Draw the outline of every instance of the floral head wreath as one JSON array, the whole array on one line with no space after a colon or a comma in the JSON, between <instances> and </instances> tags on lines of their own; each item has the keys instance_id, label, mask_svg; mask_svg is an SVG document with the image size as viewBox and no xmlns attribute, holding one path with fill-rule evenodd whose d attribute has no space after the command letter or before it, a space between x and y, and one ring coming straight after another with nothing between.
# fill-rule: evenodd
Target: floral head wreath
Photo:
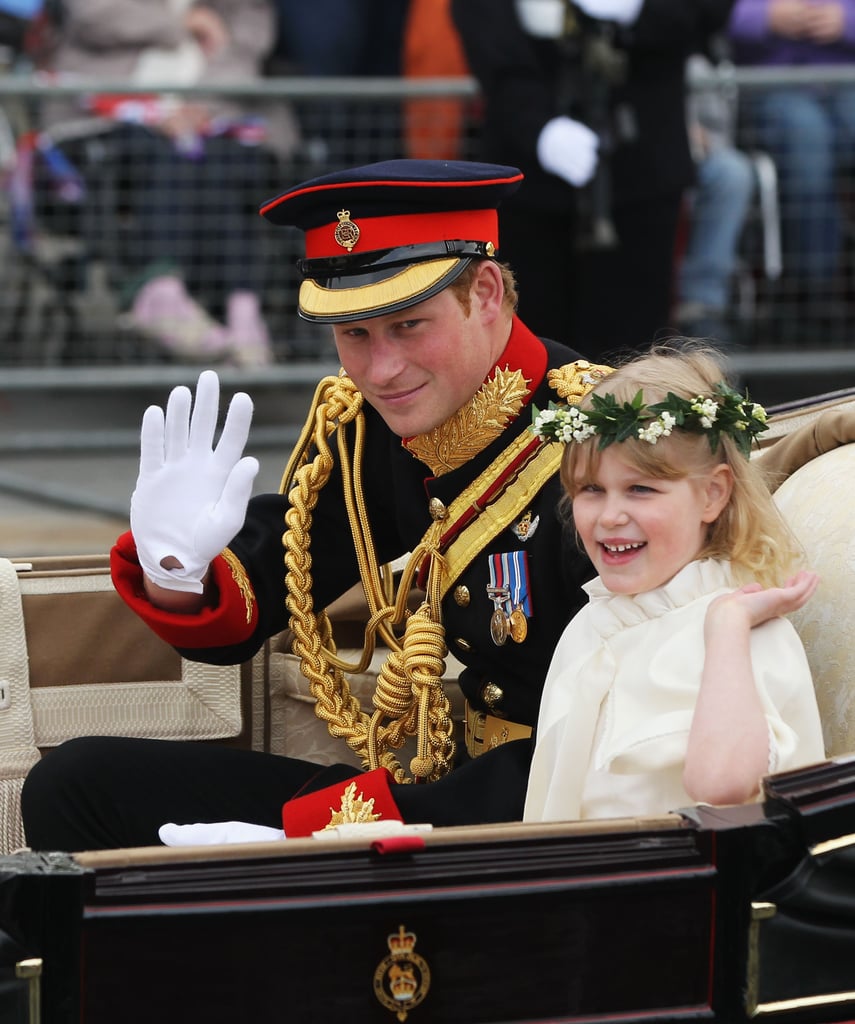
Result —
<instances>
[{"instance_id":1,"label":"floral head wreath","mask_svg":"<svg viewBox=\"0 0 855 1024\"><path fill-rule=\"evenodd\" d=\"M647 406L644 402L643 393L639 390L631 402L618 403L613 394L590 394L591 407L583 411L574 405L550 403L546 410L533 409L533 433L544 440L582 443L594 436L599 437L599 449L634 438L655 445L660 438L669 436L674 429L707 435L711 450L716 452L722 434L730 435L745 458L749 457L752 443L760 433L768 429L766 410L722 381L714 386L712 396L684 399L669 391L664 401Z\"/></svg>"}]
</instances>

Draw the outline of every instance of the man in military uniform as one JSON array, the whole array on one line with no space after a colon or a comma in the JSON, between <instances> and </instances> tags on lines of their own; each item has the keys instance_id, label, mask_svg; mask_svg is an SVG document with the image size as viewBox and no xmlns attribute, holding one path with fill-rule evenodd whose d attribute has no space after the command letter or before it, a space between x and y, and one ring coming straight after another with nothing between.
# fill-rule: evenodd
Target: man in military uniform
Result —
<instances>
[{"instance_id":1,"label":"man in military uniform","mask_svg":"<svg viewBox=\"0 0 855 1024\"><path fill-rule=\"evenodd\" d=\"M436 161L395 161L328 175L295 187L262 206L262 214L273 223L298 226L307 233L299 313L309 320L331 324L344 374L324 382L308 421L322 423L312 446L298 447L281 493L249 497L257 463L242 455L252 409L247 395L234 396L219 443L213 447L219 392L215 374L201 374L192 413L189 389L176 388L164 411L152 406L143 419L140 476L131 503L131 528L113 551L113 577L120 595L160 636L193 660L218 664L242 663L288 624L318 697L337 676L323 655L329 645L320 611L361 580L374 625L397 621L385 634L398 659L378 686L378 707L392 724L386 745L376 715L349 711L348 694L333 693L328 717L365 757L357 796L409 821L451 824L515 820L521 817L534 724L546 670L561 631L583 601L580 585L591 572L560 512L559 445L544 445L530 431L533 408L582 396L608 368L590 365L563 346L536 338L516 316L513 277L497 260L497 205L518 186L522 174L511 167ZM27 838L34 848L92 849L157 843L161 823L241 821L277 828L285 818L288 833L323 827L357 771L343 764L325 768L294 759L209 745L91 737L72 740L45 756L24 784L23 808ZM439 677L446 646L465 666L459 681L466 699L466 739L454 753ZM379 585L377 567L411 554L398 590L425 594L421 607L411 613ZM409 778L392 757L395 725L420 735L411 774L426 785L398 785ZM316 804L304 797L322 790Z\"/></svg>"}]
</instances>

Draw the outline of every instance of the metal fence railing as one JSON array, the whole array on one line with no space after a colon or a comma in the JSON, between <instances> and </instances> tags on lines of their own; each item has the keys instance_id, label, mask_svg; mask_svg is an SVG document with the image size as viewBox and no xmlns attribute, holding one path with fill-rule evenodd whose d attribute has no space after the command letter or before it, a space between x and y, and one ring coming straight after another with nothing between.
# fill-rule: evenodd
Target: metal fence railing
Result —
<instances>
[{"instance_id":1,"label":"metal fence railing","mask_svg":"<svg viewBox=\"0 0 855 1024\"><path fill-rule=\"evenodd\" d=\"M234 141L216 179L193 176L155 209L140 201L136 189L157 187L150 151L134 152L132 122L145 114L113 106L126 130L120 152L114 132L95 131L83 120L66 118L44 132L48 106L61 100L83 111L128 99L127 83L59 83L10 75L0 78L0 167L5 187L0 192L0 361L7 381L66 368L91 375L106 371L154 376L176 362L176 356L128 321L128 284L143 268L142 253L168 250L181 256L200 301L220 317L230 281L250 279L257 290L273 342L275 365L264 370L265 380L286 379L304 362L334 358L326 330L313 330L295 318L296 276L293 265L302 245L298 232L269 226L255 215L260 201L301 179L336 167L410 154L445 155L451 144L459 157L478 158L478 89L470 79L266 79L217 89L217 95L240 101L245 111L265 113L288 111L299 128L299 142L281 151L243 130L249 121L223 133ZM832 89L855 85L855 68L765 69L723 67L691 79L692 92L722 96L734 113L737 145L752 157L758 184L740 237L739 257L728 295L727 319L737 344L735 361L773 373L798 373L806 365L826 365L830 372L855 372L855 359L850 343L851 309L855 307L855 165L841 167L837 185L843 229L838 273L824 284L818 301L804 293L791 272L791 182L783 181L746 114L752 98L781 83ZM164 83L160 94L199 94L199 90ZM243 227L234 228L234 203L243 217Z\"/></svg>"},{"instance_id":2,"label":"metal fence railing","mask_svg":"<svg viewBox=\"0 0 855 1024\"><path fill-rule=\"evenodd\" d=\"M303 242L299 232L269 226L256 215L260 203L293 183L334 168L404 155L407 131L418 130L420 104L450 91L442 82L390 86L389 80L269 79L217 91L216 97L196 89L170 89L143 101L131 95L126 83L45 83L11 76L0 79L0 159L5 181L0 207L0 364L12 367L79 365L99 367L142 363L153 366L185 357L180 338L177 351L138 327L129 295L151 266L174 260L194 299L219 320L224 319L226 298L234 289L257 291L269 330L277 365L330 355L328 331L313 331L294 317L297 282L294 264ZM214 98L240 106L238 115L219 121L208 138L179 140L178 144L199 149L176 160L174 145L139 127L175 96ZM115 116L108 129L91 113L107 109ZM457 100L473 92L471 84L453 84ZM276 130L284 118L293 127L284 135ZM258 130L267 123L273 126L268 137Z\"/></svg>"}]
</instances>

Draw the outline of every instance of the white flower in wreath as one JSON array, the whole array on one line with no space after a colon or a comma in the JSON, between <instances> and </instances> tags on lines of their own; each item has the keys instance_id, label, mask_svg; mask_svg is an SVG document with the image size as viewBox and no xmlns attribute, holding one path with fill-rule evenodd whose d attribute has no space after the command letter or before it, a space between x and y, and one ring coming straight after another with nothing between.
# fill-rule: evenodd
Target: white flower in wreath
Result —
<instances>
[{"instance_id":1,"label":"white flower in wreath","mask_svg":"<svg viewBox=\"0 0 855 1024\"><path fill-rule=\"evenodd\" d=\"M547 429L547 425L553 423L557 418L557 411L554 409L546 409L539 412L533 424L533 431L536 436L542 438L549 436L553 431Z\"/></svg>"},{"instance_id":2,"label":"white flower in wreath","mask_svg":"<svg viewBox=\"0 0 855 1024\"><path fill-rule=\"evenodd\" d=\"M718 404L714 399L710 398L703 399L702 396L698 396L696 401L692 404L691 409L699 415L701 426L705 429L710 429L716 420L718 412Z\"/></svg>"},{"instance_id":3,"label":"white flower in wreath","mask_svg":"<svg viewBox=\"0 0 855 1024\"><path fill-rule=\"evenodd\" d=\"M589 417L575 406L570 406L567 411L567 416L568 420L565 429L569 435L564 439L581 443L585 441L596 433L596 427L589 422Z\"/></svg>"},{"instance_id":4,"label":"white flower in wreath","mask_svg":"<svg viewBox=\"0 0 855 1024\"><path fill-rule=\"evenodd\" d=\"M676 418L670 413L665 411L656 419L651 421L646 428L639 428L637 434L638 438L654 446L661 437L666 437L670 435L676 423Z\"/></svg>"}]
</instances>

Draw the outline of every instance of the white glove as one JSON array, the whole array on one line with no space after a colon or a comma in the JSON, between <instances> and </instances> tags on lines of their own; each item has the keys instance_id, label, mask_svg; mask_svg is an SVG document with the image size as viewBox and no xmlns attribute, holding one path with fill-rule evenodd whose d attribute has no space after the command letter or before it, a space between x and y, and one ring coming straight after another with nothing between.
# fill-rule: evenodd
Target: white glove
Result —
<instances>
[{"instance_id":1,"label":"white glove","mask_svg":"<svg viewBox=\"0 0 855 1024\"><path fill-rule=\"evenodd\" d=\"M592 18L617 22L622 25L628 25L634 23L638 16L645 0L573 0L581 10Z\"/></svg>"},{"instance_id":2,"label":"white glove","mask_svg":"<svg viewBox=\"0 0 855 1024\"><path fill-rule=\"evenodd\" d=\"M537 143L537 155L542 167L577 187L581 187L590 181L596 171L598 160L599 137L587 126L566 116L560 116L548 121L541 131Z\"/></svg>"},{"instance_id":3,"label":"white glove","mask_svg":"<svg viewBox=\"0 0 855 1024\"><path fill-rule=\"evenodd\" d=\"M203 593L202 581L214 559L242 527L259 462L254 457L241 457L248 435L253 405L248 395L238 392L231 401L219 443L213 447L219 404L219 379L214 371L207 370L199 376L192 415L190 390L180 385L169 395L165 417L161 408L153 405L147 409L142 420L140 471L131 501L130 523L142 569L153 582L168 590Z\"/></svg>"},{"instance_id":4,"label":"white glove","mask_svg":"<svg viewBox=\"0 0 855 1024\"><path fill-rule=\"evenodd\" d=\"M196 823L180 825L172 823L167 823L159 827L158 833L162 843L170 847L277 841L286 838L283 830L261 825L237 821L227 821L210 823Z\"/></svg>"}]
</instances>

